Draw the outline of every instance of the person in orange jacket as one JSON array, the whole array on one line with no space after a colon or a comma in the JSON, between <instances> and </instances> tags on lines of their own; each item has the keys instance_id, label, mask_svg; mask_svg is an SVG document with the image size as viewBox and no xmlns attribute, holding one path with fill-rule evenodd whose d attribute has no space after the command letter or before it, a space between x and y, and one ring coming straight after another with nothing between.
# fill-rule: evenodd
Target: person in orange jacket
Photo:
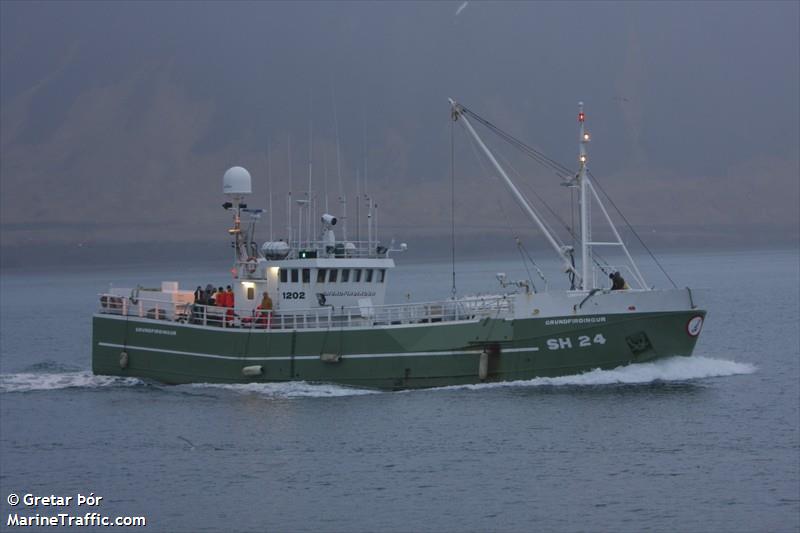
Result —
<instances>
[{"instance_id":1,"label":"person in orange jacket","mask_svg":"<svg viewBox=\"0 0 800 533\"><path fill-rule=\"evenodd\" d=\"M228 285L225 292L222 291L222 287L220 287L220 300L218 304L219 306L227 308L225 312L226 320L228 323L232 323L234 318L234 295L232 289L230 285Z\"/></svg>"},{"instance_id":2,"label":"person in orange jacket","mask_svg":"<svg viewBox=\"0 0 800 533\"><path fill-rule=\"evenodd\" d=\"M269 327L270 325L273 303L268 293L264 291L261 304L257 308L257 323L259 327Z\"/></svg>"}]
</instances>

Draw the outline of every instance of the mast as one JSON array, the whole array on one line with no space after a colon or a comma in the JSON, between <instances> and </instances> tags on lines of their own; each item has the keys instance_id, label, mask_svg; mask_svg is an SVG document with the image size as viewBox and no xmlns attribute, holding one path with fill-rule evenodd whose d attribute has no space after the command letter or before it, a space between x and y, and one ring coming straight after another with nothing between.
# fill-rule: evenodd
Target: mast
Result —
<instances>
[{"instance_id":1,"label":"mast","mask_svg":"<svg viewBox=\"0 0 800 533\"><path fill-rule=\"evenodd\" d=\"M566 247L559 244L553 235L552 235L536 212L517 188L489 149L478 135L466 116L462 107L452 99L449 99L452 107L453 119L455 120L462 119L465 128L475 140L478 145L501 176L508 189L519 205L538 226L550 244L562 260L566 272L572 271L579 279L581 276L572 265L566 251Z\"/></svg>"},{"instance_id":2,"label":"mast","mask_svg":"<svg viewBox=\"0 0 800 533\"><path fill-rule=\"evenodd\" d=\"M360 244L360 205L361 201L360 190L360 172L357 168L356 173L356 242Z\"/></svg>"},{"instance_id":3,"label":"mast","mask_svg":"<svg viewBox=\"0 0 800 533\"><path fill-rule=\"evenodd\" d=\"M591 232L589 212L589 199L588 195L590 186L588 182L587 163L588 158L586 147L590 139L590 135L585 129L585 114L583 110L583 102L579 102L578 122L579 126L579 171L577 176L580 196L580 220L581 252L581 288L585 290L594 289L594 279L590 274Z\"/></svg>"},{"instance_id":4,"label":"mast","mask_svg":"<svg viewBox=\"0 0 800 533\"><path fill-rule=\"evenodd\" d=\"M343 241L347 241L347 229L348 225L347 212L347 200L344 191L343 186L341 164L341 152L339 132L339 128L337 108L335 95L332 87L332 94L336 140L337 171L338 179L340 214L339 218L342 220L342 235Z\"/></svg>"},{"instance_id":5,"label":"mast","mask_svg":"<svg viewBox=\"0 0 800 533\"><path fill-rule=\"evenodd\" d=\"M312 243L314 238L313 204L314 206L312 191L314 138L313 89L312 87L309 97L309 140L308 163L308 187L306 193L306 228L307 238L306 240L308 247L312 247Z\"/></svg>"},{"instance_id":6,"label":"mast","mask_svg":"<svg viewBox=\"0 0 800 533\"><path fill-rule=\"evenodd\" d=\"M289 189L287 199L287 227L288 237L287 241L291 247L292 245L293 234L292 223L292 166L291 143L291 133L287 137L287 153L289 177Z\"/></svg>"},{"instance_id":7,"label":"mast","mask_svg":"<svg viewBox=\"0 0 800 533\"><path fill-rule=\"evenodd\" d=\"M641 289L648 290L647 284L639 269L607 211L589 178L588 167L588 156L586 146L591 140L590 134L585 127L585 114L583 110L583 102L579 102L578 120L579 124L579 170L577 178L580 191L581 255L582 281L582 289L589 290L596 288L596 281L591 269L592 255L592 247L597 246L619 246L624 253L631 267L630 273ZM592 197L596 201L616 240L605 242L592 241L591 232L591 209Z\"/></svg>"},{"instance_id":8,"label":"mast","mask_svg":"<svg viewBox=\"0 0 800 533\"><path fill-rule=\"evenodd\" d=\"M329 201L328 184L327 161L327 147L323 147L323 172L324 204L324 213L329 213Z\"/></svg>"},{"instance_id":9,"label":"mast","mask_svg":"<svg viewBox=\"0 0 800 533\"><path fill-rule=\"evenodd\" d=\"M267 166L268 188L268 203L269 215L270 237L270 242L274 241L273 222L273 218L272 211L273 213L272 194L272 184L271 161L271 140L268 136L267 149Z\"/></svg>"},{"instance_id":10,"label":"mast","mask_svg":"<svg viewBox=\"0 0 800 533\"><path fill-rule=\"evenodd\" d=\"M367 218L368 240L368 251L372 251L373 237L372 217L373 215L373 203L372 198L367 195L366 197L367 201ZM365 186L366 188L366 181Z\"/></svg>"},{"instance_id":11,"label":"mast","mask_svg":"<svg viewBox=\"0 0 800 533\"><path fill-rule=\"evenodd\" d=\"M313 163L313 113L309 123L309 148L308 171L308 187L306 192L307 210L306 214L307 220L307 229L308 243L310 244L313 238L312 231L312 214L311 203L312 185Z\"/></svg>"}]
</instances>

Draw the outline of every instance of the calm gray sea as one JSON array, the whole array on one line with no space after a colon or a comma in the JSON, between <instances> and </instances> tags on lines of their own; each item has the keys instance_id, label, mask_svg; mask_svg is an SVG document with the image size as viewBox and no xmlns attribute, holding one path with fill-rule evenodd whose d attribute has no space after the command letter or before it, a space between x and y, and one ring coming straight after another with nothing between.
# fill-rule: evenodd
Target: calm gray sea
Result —
<instances>
[{"instance_id":1,"label":"calm gray sea","mask_svg":"<svg viewBox=\"0 0 800 533\"><path fill-rule=\"evenodd\" d=\"M800 528L800 274L797 249L782 251L666 254L661 260L679 285L699 288L698 300L710 312L694 356L565 378L408 392L384 393L302 383L266 386L165 386L136 380L95 377L90 374L90 323L99 293L112 281L117 287L176 280L187 286L226 283L227 264L153 269L125 268L2 273L0 290L0 530L21 530L8 524L8 516L100 513L106 516L145 516L150 531L575 531L797 532ZM400 266L391 281L393 300L433 298L450 294L450 266L446 262ZM458 292L495 289L498 270L516 279L526 276L519 260L462 263L458 268ZM32 508L7 503L10 494L103 496L100 505ZM658 286L665 283L648 268Z\"/></svg>"}]
</instances>

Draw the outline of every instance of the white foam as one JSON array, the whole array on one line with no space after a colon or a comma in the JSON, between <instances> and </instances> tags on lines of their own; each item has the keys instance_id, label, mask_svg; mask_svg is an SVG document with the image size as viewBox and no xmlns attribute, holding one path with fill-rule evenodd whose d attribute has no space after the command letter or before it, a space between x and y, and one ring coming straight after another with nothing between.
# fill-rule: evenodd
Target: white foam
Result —
<instances>
[{"instance_id":1,"label":"white foam","mask_svg":"<svg viewBox=\"0 0 800 533\"><path fill-rule=\"evenodd\" d=\"M537 378L526 380L440 387L433 390L480 389L503 387L578 386L594 386L628 384L645 384L655 382L680 382L709 378L751 374L758 369L752 364L699 356L667 358L653 362L623 366L610 370L594 370L581 374L550 378ZM135 386L145 383L137 378L131 378L95 375L88 371L79 372L0 374L0 392L18 392L54 390L70 388L91 388ZM191 387L224 389L244 394L256 394L274 398L339 397L378 394L376 390L354 388L330 384L316 384L299 381L297 382L230 384L202 383L187 385Z\"/></svg>"},{"instance_id":2,"label":"white foam","mask_svg":"<svg viewBox=\"0 0 800 533\"><path fill-rule=\"evenodd\" d=\"M611 370L603 370L597 369L580 374L549 378L535 378L530 380L514 381L445 387L440 389L476 389L502 387L572 386L594 386L628 384L644 384L656 382L679 382L718 377L722 377L754 373L757 369L753 364L696 356L691 357L672 357L651 362L621 366Z\"/></svg>"},{"instance_id":3,"label":"white foam","mask_svg":"<svg viewBox=\"0 0 800 533\"><path fill-rule=\"evenodd\" d=\"M48 373L32 373L0 374L0 392L22 392L55 390L69 388L94 388L120 386L134 386L144 383L136 378L131 378L95 375L88 371L80 372Z\"/></svg>"},{"instance_id":4,"label":"white foam","mask_svg":"<svg viewBox=\"0 0 800 533\"><path fill-rule=\"evenodd\" d=\"M314 384L302 381L295 382L263 383L229 384L199 383L189 386L204 388L218 388L246 394L256 394L274 398L332 397L339 397L375 394L380 392L374 390L353 388L330 384Z\"/></svg>"}]
</instances>

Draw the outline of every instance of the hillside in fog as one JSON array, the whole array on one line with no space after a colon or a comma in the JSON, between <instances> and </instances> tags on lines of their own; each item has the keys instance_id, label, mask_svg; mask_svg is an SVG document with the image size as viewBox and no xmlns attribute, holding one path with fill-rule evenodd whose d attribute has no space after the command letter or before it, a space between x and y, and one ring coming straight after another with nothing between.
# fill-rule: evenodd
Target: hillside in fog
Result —
<instances>
[{"instance_id":1,"label":"hillside in fog","mask_svg":"<svg viewBox=\"0 0 800 533\"><path fill-rule=\"evenodd\" d=\"M633 224L657 242L694 245L798 241L799 110L798 3L606 4L584 3L470 3L456 14L461 3L39 3L1 2L0 7L0 157L2 245L98 245L107 243L225 241L228 218L221 208L221 176L230 165L245 165L255 178L252 205L267 206L267 149L269 145L276 234L286 226L285 193L291 188L297 197L307 189L310 162L314 194L322 206L327 188L331 210L337 214L340 190L348 196L352 228L356 191L365 188L378 201L382 235L404 239L448 237L450 229L450 125L447 97L452 95L491 121L572 168L576 166L576 102L585 100L592 137L590 167ZM483 239L520 231L536 245L539 240L485 162L478 160L459 126L455 127L456 222L462 235ZM570 223L569 190L559 186L559 178L486 134L486 138L511 165L527 195L539 194Z\"/></svg>"}]
</instances>

